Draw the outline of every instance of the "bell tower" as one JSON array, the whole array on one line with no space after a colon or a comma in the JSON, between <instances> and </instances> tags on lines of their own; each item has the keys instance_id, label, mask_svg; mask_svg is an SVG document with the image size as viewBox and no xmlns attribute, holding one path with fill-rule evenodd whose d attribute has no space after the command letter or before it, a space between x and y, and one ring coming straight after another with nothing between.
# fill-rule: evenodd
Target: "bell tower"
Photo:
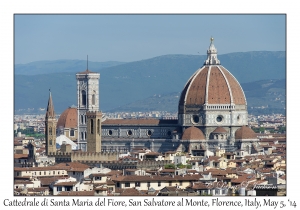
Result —
<instances>
[{"instance_id":1,"label":"bell tower","mask_svg":"<svg viewBox=\"0 0 300 210\"><path fill-rule=\"evenodd\" d=\"M87 152L101 152L101 123L102 113L98 111L89 111L86 113L87 119Z\"/></svg>"},{"instance_id":2,"label":"bell tower","mask_svg":"<svg viewBox=\"0 0 300 210\"><path fill-rule=\"evenodd\" d=\"M49 90L49 97L46 115L45 118L45 130L46 148L46 154L49 155L55 153L56 153L56 131L57 121L55 118L55 114L54 109L51 92L50 93L50 88Z\"/></svg>"},{"instance_id":3,"label":"bell tower","mask_svg":"<svg viewBox=\"0 0 300 210\"><path fill-rule=\"evenodd\" d=\"M77 83L77 100L78 122L78 148L82 150L83 151L87 151L87 117L86 113L89 111L99 111L99 84L100 74L95 72L91 72L87 67L86 71L77 73L76 75Z\"/></svg>"}]
</instances>

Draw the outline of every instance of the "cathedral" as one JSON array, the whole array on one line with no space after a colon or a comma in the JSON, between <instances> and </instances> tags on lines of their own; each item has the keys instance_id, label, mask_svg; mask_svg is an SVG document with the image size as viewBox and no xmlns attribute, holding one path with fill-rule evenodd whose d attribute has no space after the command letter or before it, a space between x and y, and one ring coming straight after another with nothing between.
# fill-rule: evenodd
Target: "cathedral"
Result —
<instances>
[{"instance_id":1,"label":"cathedral","mask_svg":"<svg viewBox=\"0 0 300 210\"><path fill-rule=\"evenodd\" d=\"M218 149L223 149L226 151L233 151L240 150L247 154L257 153L259 148L257 136L252 129L247 126L248 122L247 101L245 95L241 86L237 80L226 68L222 66L217 56L217 50L214 45L214 39L211 38L209 47L207 51L207 58L204 62L203 66L197 70L188 80L182 90L178 105L178 120L152 119L105 119L99 111L99 84L100 74L89 70L84 71L76 74L77 84L77 107L70 107L62 113L56 126L54 118L54 110L50 93L46 117L46 139L47 151L54 152L56 143L54 134L60 135L64 135L76 143L79 150L90 152L95 152L112 151L121 153L130 151L134 148L138 147L147 148L156 152L179 151L188 153L195 156L202 156L208 151L214 152Z\"/></svg>"}]
</instances>

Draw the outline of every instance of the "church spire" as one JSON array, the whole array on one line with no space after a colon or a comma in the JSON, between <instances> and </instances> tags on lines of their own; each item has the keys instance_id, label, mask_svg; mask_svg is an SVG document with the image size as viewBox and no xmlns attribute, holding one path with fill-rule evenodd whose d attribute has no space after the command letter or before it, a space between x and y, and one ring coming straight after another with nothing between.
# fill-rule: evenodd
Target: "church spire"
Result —
<instances>
[{"instance_id":1,"label":"church spire","mask_svg":"<svg viewBox=\"0 0 300 210\"><path fill-rule=\"evenodd\" d=\"M205 62L205 65L219 65L220 63L220 62L217 57L217 50L214 45L213 43L214 39L212 36L210 40L211 40L211 41L209 49L207 51L207 58Z\"/></svg>"},{"instance_id":2,"label":"church spire","mask_svg":"<svg viewBox=\"0 0 300 210\"><path fill-rule=\"evenodd\" d=\"M52 100L52 97L50 89L49 90L49 96L48 105L47 107L46 118L55 118L54 108Z\"/></svg>"}]
</instances>

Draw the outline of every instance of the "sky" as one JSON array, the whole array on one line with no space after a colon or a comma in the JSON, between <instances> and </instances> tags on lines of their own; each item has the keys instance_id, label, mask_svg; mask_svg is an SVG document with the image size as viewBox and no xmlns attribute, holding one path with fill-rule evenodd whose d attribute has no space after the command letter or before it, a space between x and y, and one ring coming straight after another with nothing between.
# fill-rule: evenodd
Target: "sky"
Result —
<instances>
[{"instance_id":1,"label":"sky","mask_svg":"<svg viewBox=\"0 0 300 210\"><path fill-rule=\"evenodd\" d=\"M214 37L214 42L219 54L235 52L258 51L286 51L286 14L244 15L234 14L230 15L196 14L151 15L133 14L105 14L83 15L78 14L72 15L68 14L62 15L54 14L50 15L40 14L14 14L14 58L15 64L22 64L42 60L75 59L85 60L88 54L90 61L115 61L130 62L168 54L198 54L205 55L210 42L210 36Z\"/></svg>"}]
</instances>

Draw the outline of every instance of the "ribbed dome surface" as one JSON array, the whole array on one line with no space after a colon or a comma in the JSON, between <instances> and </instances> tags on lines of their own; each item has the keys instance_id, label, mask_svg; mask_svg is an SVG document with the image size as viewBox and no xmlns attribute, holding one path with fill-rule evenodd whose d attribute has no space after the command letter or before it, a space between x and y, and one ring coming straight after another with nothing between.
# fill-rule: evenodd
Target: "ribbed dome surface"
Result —
<instances>
[{"instance_id":1,"label":"ribbed dome surface","mask_svg":"<svg viewBox=\"0 0 300 210\"><path fill-rule=\"evenodd\" d=\"M227 131L222 127L218 127L211 133L227 133Z\"/></svg>"},{"instance_id":2,"label":"ribbed dome surface","mask_svg":"<svg viewBox=\"0 0 300 210\"><path fill-rule=\"evenodd\" d=\"M246 105L246 101L243 90L238 82L230 72L220 65L214 65L210 66L205 66L198 70L189 80L185 86L180 98L179 105L192 105L213 104L225 104Z\"/></svg>"},{"instance_id":3,"label":"ribbed dome surface","mask_svg":"<svg viewBox=\"0 0 300 210\"><path fill-rule=\"evenodd\" d=\"M205 140L205 137L202 131L199 129L195 127L190 127L186 129L183 134L182 139L183 140Z\"/></svg>"},{"instance_id":4,"label":"ribbed dome surface","mask_svg":"<svg viewBox=\"0 0 300 210\"><path fill-rule=\"evenodd\" d=\"M77 108L72 108L70 107L67 109L61 114L57 123L57 127L59 127L61 126L65 128L77 128L78 119L77 112Z\"/></svg>"},{"instance_id":5,"label":"ribbed dome surface","mask_svg":"<svg viewBox=\"0 0 300 210\"><path fill-rule=\"evenodd\" d=\"M242 127L238 129L235 133L235 139L256 139L257 137L254 131L250 128L246 126L242 126Z\"/></svg>"}]
</instances>

